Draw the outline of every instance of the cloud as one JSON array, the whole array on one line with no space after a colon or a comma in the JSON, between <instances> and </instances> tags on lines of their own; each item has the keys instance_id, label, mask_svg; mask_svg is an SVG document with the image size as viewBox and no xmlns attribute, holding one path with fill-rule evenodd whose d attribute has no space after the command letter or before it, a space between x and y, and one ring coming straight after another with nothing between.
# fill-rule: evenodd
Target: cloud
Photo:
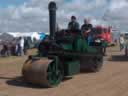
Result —
<instances>
[{"instance_id":1,"label":"cloud","mask_svg":"<svg viewBox=\"0 0 128 96\"><path fill-rule=\"evenodd\" d=\"M91 18L93 23L96 24L107 24L102 19L104 18L102 18L104 14L106 11L105 17L108 21L107 23L110 22L111 24L115 24L115 25L117 24L112 22L117 22L123 24L123 22L127 23L125 19L123 18L127 18L128 14L127 12L128 4L126 0L109 0L109 3L108 0L70 0L70 2L68 2L65 0L53 0L57 2L57 8L58 6L57 13L57 22L60 26L62 28L66 28L67 26L68 21L69 23L70 17L71 15L75 15L78 19L78 21L81 25L83 22L84 18ZM48 18L49 20L48 13L48 5L49 1L54 1L52 0L31 0L31 1L23 3L22 5L15 7L17 6L9 6L8 8L0 9L0 32L15 31L25 32L38 31L48 32L49 27L48 22L49 24ZM109 11L110 12L106 12L107 8ZM125 10L127 11L124 11ZM119 14L120 13L122 14ZM123 19L125 20L122 20Z\"/></svg>"},{"instance_id":2,"label":"cloud","mask_svg":"<svg viewBox=\"0 0 128 96\"><path fill-rule=\"evenodd\" d=\"M109 21L110 22L112 26L115 26L113 27L121 31L122 30L126 30L127 31L128 30L127 26L128 24L128 20L127 22L128 18L128 11L127 13L128 5L128 0L113 0L111 3L109 8L107 12L106 13L106 17L107 21Z\"/></svg>"},{"instance_id":3,"label":"cloud","mask_svg":"<svg viewBox=\"0 0 128 96\"><path fill-rule=\"evenodd\" d=\"M110 6L110 10L112 11L119 10L117 9L121 10L120 9L128 6L128 1L126 0L113 0Z\"/></svg>"}]
</instances>

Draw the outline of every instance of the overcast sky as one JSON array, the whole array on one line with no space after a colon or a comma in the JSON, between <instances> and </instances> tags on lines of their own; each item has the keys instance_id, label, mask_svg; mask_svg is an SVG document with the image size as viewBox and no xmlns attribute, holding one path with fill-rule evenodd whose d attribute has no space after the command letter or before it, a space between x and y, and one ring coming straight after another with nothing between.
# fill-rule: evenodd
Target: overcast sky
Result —
<instances>
[{"instance_id":1,"label":"overcast sky","mask_svg":"<svg viewBox=\"0 0 128 96\"><path fill-rule=\"evenodd\" d=\"M57 21L60 27L62 28L62 27L66 28L69 21L71 15L75 15L77 18L79 23L82 24L84 18L89 18L92 20L91 22L96 25L97 24L103 24L103 25L107 23L112 25L115 29L115 27L119 29L120 30L128 30L127 28L128 22L128 10L127 12L128 6L128 0L55 0L57 3L58 8L57 13ZM38 31L43 32L48 32L48 11L47 6L48 8L48 2L52 0L0 0L0 32L24 32ZM106 22L104 20L103 22L103 19L106 20Z\"/></svg>"}]
</instances>

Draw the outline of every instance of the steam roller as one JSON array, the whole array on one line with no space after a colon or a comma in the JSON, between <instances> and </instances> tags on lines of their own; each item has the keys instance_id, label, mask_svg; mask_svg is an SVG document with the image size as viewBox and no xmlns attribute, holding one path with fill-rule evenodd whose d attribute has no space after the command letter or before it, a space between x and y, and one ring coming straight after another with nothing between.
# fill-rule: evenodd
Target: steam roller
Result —
<instances>
[{"instance_id":1,"label":"steam roller","mask_svg":"<svg viewBox=\"0 0 128 96\"><path fill-rule=\"evenodd\" d=\"M94 72L96 72L100 70L102 66L103 62L103 59L102 48L103 47L91 45L93 46L88 46L87 42L86 42L81 33L80 30L75 30L73 31L65 29L58 31L56 31L56 12L57 6L56 8L56 3L52 1L52 2L49 3L49 22L50 36L48 36L39 44L38 51L37 55L31 56L30 55L24 64L22 70L22 74L25 81L30 83L33 84L42 85L40 86L54 87L60 84L64 77L71 77L74 75L78 74L82 70L86 71L87 70Z\"/></svg>"}]
</instances>

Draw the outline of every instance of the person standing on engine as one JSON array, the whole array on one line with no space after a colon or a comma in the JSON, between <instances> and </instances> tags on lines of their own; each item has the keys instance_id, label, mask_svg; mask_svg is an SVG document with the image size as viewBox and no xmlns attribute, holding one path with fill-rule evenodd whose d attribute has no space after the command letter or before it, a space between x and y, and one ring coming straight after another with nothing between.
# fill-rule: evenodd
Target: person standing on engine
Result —
<instances>
[{"instance_id":1,"label":"person standing on engine","mask_svg":"<svg viewBox=\"0 0 128 96\"><path fill-rule=\"evenodd\" d=\"M79 30L79 22L78 24L77 20L75 16L71 16L71 20L68 25L68 30L72 31L77 30Z\"/></svg>"},{"instance_id":2,"label":"person standing on engine","mask_svg":"<svg viewBox=\"0 0 128 96\"><path fill-rule=\"evenodd\" d=\"M84 22L85 23L81 26L81 30L82 34L88 43L89 46L92 41L92 36L91 32L93 27L92 24L90 24L89 20L85 19Z\"/></svg>"}]
</instances>

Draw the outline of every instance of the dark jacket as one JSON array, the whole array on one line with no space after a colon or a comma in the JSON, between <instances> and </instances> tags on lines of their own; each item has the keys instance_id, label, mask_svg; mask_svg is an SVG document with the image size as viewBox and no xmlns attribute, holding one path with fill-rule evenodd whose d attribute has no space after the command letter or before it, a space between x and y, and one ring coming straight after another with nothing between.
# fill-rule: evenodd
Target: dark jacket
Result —
<instances>
[{"instance_id":1,"label":"dark jacket","mask_svg":"<svg viewBox=\"0 0 128 96\"><path fill-rule=\"evenodd\" d=\"M93 28L92 24L83 24L81 27L81 31L83 32L88 30L92 30L92 26Z\"/></svg>"},{"instance_id":2,"label":"dark jacket","mask_svg":"<svg viewBox=\"0 0 128 96\"><path fill-rule=\"evenodd\" d=\"M68 26L68 30L79 30L79 23L75 21L70 21L72 22L69 22Z\"/></svg>"},{"instance_id":3,"label":"dark jacket","mask_svg":"<svg viewBox=\"0 0 128 96\"><path fill-rule=\"evenodd\" d=\"M88 43L88 45L90 45L92 41L92 37L93 39L92 34L92 28L93 28L92 24L83 24L81 28L82 33L86 34L85 39ZM90 32L88 33L85 32L87 31L90 30Z\"/></svg>"}]
</instances>

